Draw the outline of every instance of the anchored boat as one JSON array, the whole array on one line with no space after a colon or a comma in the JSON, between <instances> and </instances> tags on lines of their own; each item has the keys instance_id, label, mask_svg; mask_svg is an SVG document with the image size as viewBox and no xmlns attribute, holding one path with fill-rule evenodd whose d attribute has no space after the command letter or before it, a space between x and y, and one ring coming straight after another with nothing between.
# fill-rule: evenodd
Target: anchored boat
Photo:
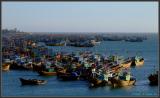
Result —
<instances>
[{"instance_id":1,"label":"anchored boat","mask_svg":"<svg viewBox=\"0 0 160 98\"><path fill-rule=\"evenodd\" d=\"M21 82L22 85L38 85L47 83L47 81L45 80L31 79L29 79L19 78Z\"/></svg>"},{"instance_id":2,"label":"anchored boat","mask_svg":"<svg viewBox=\"0 0 160 98\"><path fill-rule=\"evenodd\" d=\"M39 75L46 76L54 76L58 73L56 72L49 72L45 71L41 71L37 73L39 73Z\"/></svg>"},{"instance_id":3,"label":"anchored boat","mask_svg":"<svg viewBox=\"0 0 160 98\"><path fill-rule=\"evenodd\" d=\"M131 66L140 66L144 65L144 58L140 57L132 57L132 62Z\"/></svg>"},{"instance_id":4,"label":"anchored boat","mask_svg":"<svg viewBox=\"0 0 160 98\"><path fill-rule=\"evenodd\" d=\"M125 80L113 78L111 80L111 85L114 87L121 87L134 85L136 81L135 79L127 80Z\"/></svg>"},{"instance_id":5,"label":"anchored boat","mask_svg":"<svg viewBox=\"0 0 160 98\"><path fill-rule=\"evenodd\" d=\"M132 76L131 77L130 72L125 72L127 71L123 72L123 75L119 75L114 77L111 77L110 80L112 87L122 87L134 85L136 83L136 79Z\"/></svg>"}]
</instances>

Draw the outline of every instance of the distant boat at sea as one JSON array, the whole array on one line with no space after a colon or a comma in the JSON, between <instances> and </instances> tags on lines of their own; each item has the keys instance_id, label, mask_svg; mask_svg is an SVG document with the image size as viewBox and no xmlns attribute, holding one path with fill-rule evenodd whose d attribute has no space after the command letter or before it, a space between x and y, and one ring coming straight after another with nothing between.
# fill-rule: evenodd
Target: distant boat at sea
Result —
<instances>
[{"instance_id":1,"label":"distant boat at sea","mask_svg":"<svg viewBox=\"0 0 160 98\"><path fill-rule=\"evenodd\" d=\"M66 44L62 42L46 42L45 44L48 46L64 46Z\"/></svg>"},{"instance_id":2,"label":"distant boat at sea","mask_svg":"<svg viewBox=\"0 0 160 98\"><path fill-rule=\"evenodd\" d=\"M111 36L109 37L104 37L103 40L106 41L122 41L124 39L118 36Z\"/></svg>"},{"instance_id":3,"label":"distant boat at sea","mask_svg":"<svg viewBox=\"0 0 160 98\"><path fill-rule=\"evenodd\" d=\"M49 46L64 46L66 44L62 43L49 43L45 45Z\"/></svg>"},{"instance_id":4,"label":"distant boat at sea","mask_svg":"<svg viewBox=\"0 0 160 98\"><path fill-rule=\"evenodd\" d=\"M129 38L129 37L124 40L127 42L143 42L143 39L139 37L135 37Z\"/></svg>"},{"instance_id":5,"label":"distant boat at sea","mask_svg":"<svg viewBox=\"0 0 160 98\"><path fill-rule=\"evenodd\" d=\"M94 45L94 44L87 42L76 42L74 43L70 43L66 46L68 46L81 47L93 47Z\"/></svg>"},{"instance_id":6,"label":"distant boat at sea","mask_svg":"<svg viewBox=\"0 0 160 98\"><path fill-rule=\"evenodd\" d=\"M102 43L100 41L92 40L91 39L91 43L95 45L98 44Z\"/></svg>"}]
</instances>

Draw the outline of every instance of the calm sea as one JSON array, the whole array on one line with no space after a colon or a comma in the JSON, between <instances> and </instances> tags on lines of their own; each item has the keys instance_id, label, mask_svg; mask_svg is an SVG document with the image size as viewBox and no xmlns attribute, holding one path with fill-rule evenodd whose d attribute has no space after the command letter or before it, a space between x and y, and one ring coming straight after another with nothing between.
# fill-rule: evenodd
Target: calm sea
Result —
<instances>
[{"instance_id":1,"label":"calm sea","mask_svg":"<svg viewBox=\"0 0 160 98\"><path fill-rule=\"evenodd\" d=\"M147 79L148 75L154 72L154 70L158 70L159 66L159 58L158 53L159 55L158 44L158 35L154 34L153 34L151 35L150 35L149 39L139 43L137 42L133 42L113 41L103 41L101 44L94 47L88 48L79 48L66 46L56 47L47 47L53 50L52 51L52 52L65 51L63 52L83 51L88 50L86 51L91 51L103 54L103 55L107 55L114 54L122 55L125 57L139 55L143 56L145 60L145 62L144 66L137 68L132 68L131 70L132 74L136 77L137 81L135 86L126 87L120 88L112 88L109 86L102 87L91 89L88 87L88 83L85 81L80 80L80 81L70 81L65 82L57 80L56 76L47 77L39 76L38 73L30 71L23 71L11 70L8 72L2 72L2 96L157 96L158 94L158 86L149 86L149 82ZM32 86L21 86L21 84L18 77L31 78L44 79L48 81L48 83L44 85Z\"/></svg>"}]
</instances>

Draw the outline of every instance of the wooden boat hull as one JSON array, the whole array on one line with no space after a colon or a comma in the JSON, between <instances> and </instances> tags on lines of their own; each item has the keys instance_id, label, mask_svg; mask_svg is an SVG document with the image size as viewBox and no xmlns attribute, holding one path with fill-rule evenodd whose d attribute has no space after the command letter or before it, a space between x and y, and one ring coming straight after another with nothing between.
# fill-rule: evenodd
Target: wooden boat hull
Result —
<instances>
[{"instance_id":1,"label":"wooden boat hull","mask_svg":"<svg viewBox=\"0 0 160 98\"><path fill-rule=\"evenodd\" d=\"M22 85L37 85L44 84L48 81L44 80L40 80L34 79L30 79L26 80L28 79L19 78L21 82Z\"/></svg>"},{"instance_id":2,"label":"wooden boat hull","mask_svg":"<svg viewBox=\"0 0 160 98\"><path fill-rule=\"evenodd\" d=\"M88 86L92 88L93 87L95 87L105 86L109 83L108 82L104 80L100 80L96 78L90 78L89 81L90 85Z\"/></svg>"},{"instance_id":3,"label":"wooden boat hull","mask_svg":"<svg viewBox=\"0 0 160 98\"><path fill-rule=\"evenodd\" d=\"M144 65L144 60L141 61L137 62L135 62L136 67L137 66L141 66Z\"/></svg>"},{"instance_id":4,"label":"wooden boat hull","mask_svg":"<svg viewBox=\"0 0 160 98\"><path fill-rule=\"evenodd\" d=\"M66 44L45 44L48 46L64 46Z\"/></svg>"},{"instance_id":5,"label":"wooden boat hull","mask_svg":"<svg viewBox=\"0 0 160 98\"><path fill-rule=\"evenodd\" d=\"M122 87L134 85L136 81L135 79L129 80L131 81L124 80L120 80L113 78L111 80L111 85L114 87Z\"/></svg>"},{"instance_id":6,"label":"wooden boat hull","mask_svg":"<svg viewBox=\"0 0 160 98\"><path fill-rule=\"evenodd\" d=\"M130 67L132 63L132 61L128 61L130 62L123 63L120 65L124 68L130 68Z\"/></svg>"},{"instance_id":7,"label":"wooden boat hull","mask_svg":"<svg viewBox=\"0 0 160 98\"><path fill-rule=\"evenodd\" d=\"M119 66L116 66L112 68L111 68L113 73L117 73L117 72L121 71L122 67L118 65Z\"/></svg>"},{"instance_id":8,"label":"wooden boat hull","mask_svg":"<svg viewBox=\"0 0 160 98\"><path fill-rule=\"evenodd\" d=\"M57 77L59 77L65 74L66 74L66 69L60 69L62 70L57 70Z\"/></svg>"},{"instance_id":9,"label":"wooden boat hull","mask_svg":"<svg viewBox=\"0 0 160 98\"><path fill-rule=\"evenodd\" d=\"M8 71L10 68L10 64L4 64L2 67L2 71Z\"/></svg>"},{"instance_id":10,"label":"wooden boat hull","mask_svg":"<svg viewBox=\"0 0 160 98\"><path fill-rule=\"evenodd\" d=\"M40 74L38 75L45 76L53 76L57 75L57 72L51 72L42 71L38 72Z\"/></svg>"},{"instance_id":11,"label":"wooden boat hull","mask_svg":"<svg viewBox=\"0 0 160 98\"><path fill-rule=\"evenodd\" d=\"M138 61L134 59L136 58L132 58L132 62L131 66L134 66L132 67L136 66L140 66L144 65L144 59L142 58Z\"/></svg>"}]
</instances>

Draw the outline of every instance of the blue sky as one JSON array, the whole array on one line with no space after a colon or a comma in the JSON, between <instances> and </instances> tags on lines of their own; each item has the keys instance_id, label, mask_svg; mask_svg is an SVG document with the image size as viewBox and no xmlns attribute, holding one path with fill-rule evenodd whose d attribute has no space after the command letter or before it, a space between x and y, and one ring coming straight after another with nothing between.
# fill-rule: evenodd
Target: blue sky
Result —
<instances>
[{"instance_id":1,"label":"blue sky","mask_svg":"<svg viewBox=\"0 0 160 98\"><path fill-rule=\"evenodd\" d=\"M31 32L158 32L158 2L2 2L2 29L6 28L11 29L16 27L17 28L24 31Z\"/></svg>"}]
</instances>

